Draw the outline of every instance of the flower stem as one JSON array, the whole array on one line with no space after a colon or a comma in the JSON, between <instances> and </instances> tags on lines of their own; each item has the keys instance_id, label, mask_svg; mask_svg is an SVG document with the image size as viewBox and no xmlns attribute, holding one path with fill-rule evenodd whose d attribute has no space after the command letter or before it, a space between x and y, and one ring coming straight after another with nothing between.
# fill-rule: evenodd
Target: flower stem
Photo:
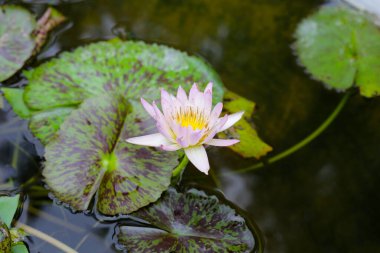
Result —
<instances>
[{"instance_id":1,"label":"flower stem","mask_svg":"<svg viewBox=\"0 0 380 253\"><path fill-rule=\"evenodd\" d=\"M272 164L292 154L300 149L309 143L321 134L334 120L339 114L343 108L351 94L352 93L348 91L343 97L335 109L330 115L317 129L304 139L298 143L284 151L268 159L267 161L255 164L246 168L240 169L234 172L243 173L255 170L263 167L268 164Z\"/></svg>"},{"instance_id":2,"label":"flower stem","mask_svg":"<svg viewBox=\"0 0 380 253\"><path fill-rule=\"evenodd\" d=\"M184 155L184 158L183 156L182 160L178 166L173 170L172 175L173 177L177 177L185 168L189 161L186 155Z\"/></svg>"},{"instance_id":3,"label":"flower stem","mask_svg":"<svg viewBox=\"0 0 380 253\"><path fill-rule=\"evenodd\" d=\"M39 238L47 242L64 252L69 253L78 253L77 251L71 248L65 244L50 236L40 231L25 224L19 223L18 222L18 226L24 230L27 233L31 235Z\"/></svg>"}]
</instances>

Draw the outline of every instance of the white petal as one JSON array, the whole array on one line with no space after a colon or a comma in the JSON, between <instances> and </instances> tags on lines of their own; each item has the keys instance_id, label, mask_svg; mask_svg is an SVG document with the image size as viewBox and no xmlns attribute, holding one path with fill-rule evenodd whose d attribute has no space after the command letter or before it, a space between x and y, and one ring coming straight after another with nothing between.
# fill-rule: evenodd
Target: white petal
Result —
<instances>
[{"instance_id":1,"label":"white petal","mask_svg":"<svg viewBox=\"0 0 380 253\"><path fill-rule=\"evenodd\" d=\"M230 146L235 144L241 141L237 140L238 139L213 139L206 143L206 144L214 146Z\"/></svg>"},{"instance_id":2,"label":"white petal","mask_svg":"<svg viewBox=\"0 0 380 253\"><path fill-rule=\"evenodd\" d=\"M189 159L192 164L199 170L207 175L210 168L208 159L207 154L204 147L201 145L197 146L194 146L184 149L186 155Z\"/></svg>"},{"instance_id":3,"label":"white petal","mask_svg":"<svg viewBox=\"0 0 380 253\"><path fill-rule=\"evenodd\" d=\"M187 103L187 97L186 93L182 87L180 85L177 92L177 99L184 102L186 101Z\"/></svg>"},{"instance_id":4,"label":"white petal","mask_svg":"<svg viewBox=\"0 0 380 253\"><path fill-rule=\"evenodd\" d=\"M233 125L238 121L239 121L244 113L244 111L236 113L229 115L228 114L228 118L227 122L217 131L219 132L223 131L229 128Z\"/></svg>"},{"instance_id":5,"label":"white petal","mask_svg":"<svg viewBox=\"0 0 380 253\"><path fill-rule=\"evenodd\" d=\"M142 104L144 108L148 113L151 117L155 118L155 112L152 105L148 103L145 99L142 98L140 99Z\"/></svg>"},{"instance_id":6,"label":"white petal","mask_svg":"<svg viewBox=\"0 0 380 253\"><path fill-rule=\"evenodd\" d=\"M142 145L146 146L159 147L163 145L167 145L172 144L167 138L160 133L157 133L153 134L130 138L126 140L128 142L133 144Z\"/></svg>"},{"instance_id":7,"label":"white petal","mask_svg":"<svg viewBox=\"0 0 380 253\"><path fill-rule=\"evenodd\" d=\"M165 145L161 145L161 148L166 151L175 151L181 149L182 147L175 143L176 144Z\"/></svg>"},{"instance_id":8,"label":"white petal","mask_svg":"<svg viewBox=\"0 0 380 253\"><path fill-rule=\"evenodd\" d=\"M208 92L210 92L212 94L213 83L211 82L209 82L206 87L204 91L204 95L205 94Z\"/></svg>"},{"instance_id":9,"label":"white petal","mask_svg":"<svg viewBox=\"0 0 380 253\"><path fill-rule=\"evenodd\" d=\"M209 83L206 88L204 94L204 101L205 99L204 106L204 111L206 115L210 115L210 114L212 107L212 83Z\"/></svg>"},{"instance_id":10,"label":"white petal","mask_svg":"<svg viewBox=\"0 0 380 253\"><path fill-rule=\"evenodd\" d=\"M198 93L200 93L199 91L196 83L195 82L190 90L189 95L189 99L190 103L194 103L196 97Z\"/></svg>"},{"instance_id":11,"label":"white petal","mask_svg":"<svg viewBox=\"0 0 380 253\"><path fill-rule=\"evenodd\" d=\"M166 116L164 117L168 117L170 115L171 111L171 107L172 105L170 96L168 92L163 89L161 89L161 105L163 113Z\"/></svg>"},{"instance_id":12,"label":"white petal","mask_svg":"<svg viewBox=\"0 0 380 253\"><path fill-rule=\"evenodd\" d=\"M211 113L210 118L210 123L213 124L219 117L221 113L223 108L223 104L220 102L216 104Z\"/></svg>"}]
</instances>

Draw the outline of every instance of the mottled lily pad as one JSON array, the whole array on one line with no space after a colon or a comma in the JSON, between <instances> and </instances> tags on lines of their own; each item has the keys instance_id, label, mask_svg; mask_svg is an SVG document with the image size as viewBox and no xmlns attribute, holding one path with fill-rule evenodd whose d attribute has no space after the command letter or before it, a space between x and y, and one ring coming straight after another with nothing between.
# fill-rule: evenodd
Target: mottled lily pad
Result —
<instances>
[{"instance_id":1,"label":"mottled lily pad","mask_svg":"<svg viewBox=\"0 0 380 253\"><path fill-rule=\"evenodd\" d=\"M134 216L144 221L144 223L138 224L119 225L117 228L116 238L119 249L129 252L140 253L169 253L173 252L184 253L190 252L195 253L233 252L237 253L252 252L255 245L255 239L252 233L249 229L244 218L237 214L235 210L223 203L215 196L208 196L205 192L194 189L190 189L183 193L179 192L173 188L170 188L159 201L132 214Z\"/></svg>"},{"instance_id":2,"label":"mottled lily pad","mask_svg":"<svg viewBox=\"0 0 380 253\"><path fill-rule=\"evenodd\" d=\"M234 139L238 139L241 141L239 143L228 147L245 158L253 157L258 158L262 157L273 149L260 139L256 131L251 122L255 106L255 103L240 96L230 91L226 91L224 98L224 111L229 114L235 113L241 111L245 112L242 119L237 122L234 126L230 128L226 131L219 133L220 138L232 137Z\"/></svg>"},{"instance_id":3,"label":"mottled lily pad","mask_svg":"<svg viewBox=\"0 0 380 253\"><path fill-rule=\"evenodd\" d=\"M36 22L33 16L26 10L20 7L12 6L0 6L0 81L6 80L21 68L25 62L32 54L35 47L35 42L31 35L36 27Z\"/></svg>"},{"instance_id":4,"label":"mottled lily pad","mask_svg":"<svg viewBox=\"0 0 380 253\"><path fill-rule=\"evenodd\" d=\"M20 7L14 6L0 6L0 82L6 80L19 70L32 55L40 51L46 40L47 34L54 28L65 20L64 16L56 10L52 8L48 8L42 17L36 23L34 16L26 10Z\"/></svg>"},{"instance_id":5,"label":"mottled lily pad","mask_svg":"<svg viewBox=\"0 0 380 253\"><path fill-rule=\"evenodd\" d=\"M148 100L158 99L160 95L159 88L164 88L171 92L175 92L179 84L188 90L194 82L198 82L202 88L210 81L214 82L214 102L222 101L223 93L223 86L217 74L206 64L198 58L189 56L179 51L163 46L146 44L142 42L124 42L117 40L92 44L79 48L72 52L61 54L59 58L52 60L32 70L23 72L30 82L22 95L26 107L30 112L30 127L33 133L45 144L52 138L68 114L75 109L86 99L116 90L127 98L137 99L143 96ZM9 90L3 90L8 100L14 108L20 100L8 94Z\"/></svg>"},{"instance_id":6,"label":"mottled lily pad","mask_svg":"<svg viewBox=\"0 0 380 253\"><path fill-rule=\"evenodd\" d=\"M338 90L346 90L353 86L359 87L361 95L368 97L376 96L380 94L380 30L370 21L366 15L345 5L323 6L319 11L303 21L299 26L295 35L297 40L295 44L295 50L299 57L300 61L312 75L315 78L325 83L330 88L334 88Z\"/></svg>"},{"instance_id":7,"label":"mottled lily pad","mask_svg":"<svg viewBox=\"0 0 380 253\"><path fill-rule=\"evenodd\" d=\"M46 147L46 161L43 175L48 186L57 199L67 204L74 210L87 210L94 196L96 195L95 205L98 212L107 215L128 214L157 200L169 185L173 169L178 165L178 154L174 152L166 152L152 148L139 146L127 143L124 139L135 136L154 132L155 125L151 118L145 114L140 102L135 101L127 102L122 96L114 95L105 95L85 100L79 109L72 112L66 119L55 138Z\"/></svg>"}]
</instances>

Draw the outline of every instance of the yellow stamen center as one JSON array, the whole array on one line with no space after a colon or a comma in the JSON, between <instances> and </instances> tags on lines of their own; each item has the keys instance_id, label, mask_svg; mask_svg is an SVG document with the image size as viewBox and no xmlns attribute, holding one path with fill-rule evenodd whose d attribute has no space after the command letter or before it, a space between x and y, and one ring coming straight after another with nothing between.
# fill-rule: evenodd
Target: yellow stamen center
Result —
<instances>
[{"instance_id":1,"label":"yellow stamen center","mask_svg":"<svg viewBox=\"0 0 380 253\"><path fill-rule=\"evenodd\" d=\"M205 117L202 111L198 110L198 108L190 107L182 111L182 110L176 113L175 118L175 119L179 125L180 124L182 127L186 127L191 126L194 130L201 129L205 128L207 126L207 122Z\"/></svg>"}]
</instances>

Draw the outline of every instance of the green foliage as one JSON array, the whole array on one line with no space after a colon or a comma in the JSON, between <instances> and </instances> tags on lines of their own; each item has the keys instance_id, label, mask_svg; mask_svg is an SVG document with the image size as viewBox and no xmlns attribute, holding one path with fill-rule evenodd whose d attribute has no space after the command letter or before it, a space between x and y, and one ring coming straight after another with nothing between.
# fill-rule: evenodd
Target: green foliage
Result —
<instances>
[{"instance_id":1,"label":"green foliage","mask_svg":"<svg viewBox=\"0 0 380 253\"><path fill-rule=\"evenodd\" d=\"M224 111L229 114L235 113L241 111L245 112L242 119L237 122L234 126L230 128L226 131L218 134L220 138L230 137L241 140L239 143L228 147L229 148L246 158L254 157L258 158L266 154L272 150L272 148L260 139L256 131L252 125L251 120L253 112L255 107L255 103L244 98L230 91L226 91L224 98Z\"/></svg>"},{"instance_id":2,"label":"green foliage","mask_svg":"<svg viewBox=\"0 0 380 253\"><path fill-rule=\"evenodd\" d=\"M8 228L6 224L1 221L0 222L0 252L5 253L9 253L11 252L11 248L12 242L10 233Z\"/></svg>"},{"instance_id":3,"label":"green foliage","mask_svg":"<svg viewBox=\"0 0 380 253\"><path fill-rule=\"evenodd\" d=\"M9 226L10 227L15 214L17 210L20 197L19 195L8 197L10 196L0 196L0 252L9 253L27 253L28 251L25 245L22 241L23 237L23 233L18 231L17 229L13 229L9 230Z\"/></svg>"},{"instance_id":4,"label":"green foliage","mask_svg":"<svg viewBox=\"0 0 380 253\"><path fill-rule=\"evenodd\" d=\"M30 112L24 101L23 94L24 96L24 90L22 89L6 88L2 88L2 90L4 94L4 96L10 104L11 104L14 111L18 116L24 119L26 119L30 117Z\"/></svg>"},{"instance_id":5,"label":"green foliage","mask_svg":"<svg viewBox=\"0 0 380 253\"><path fill-rule=\"evenodd\" d=\"M380 30L362 13L350 8L345 5L323 6L318 12L301 22L295 34L297 40L295 44L295 50L299 57L300 61L313 76L315 78L323 82L330 88L334 88L338 90L346 90L354 85L359 87L361 94L366 97L372 97L380 94L380 77L379 73L380 65Z\"/></svg>"},{"instance_id":6,"label":"green foliage","mask_svg":"<svg viewBox=\"0 0 380 253\"><path fill-rule=\"evenodd\" d=\"M23 243L19 243L17 244L12 246L11 250L13 250L10 252L15 253L28 253L29 251L25 244Z\"/></svg>"},{"instance_id":7,"label":"green foliage","mask_svg":"<svg viewBox=\"0 0 380 253\"><path fill-rule=\"evenodd\" d=\"M16 195L11 197L5 196L1 196L0 199L0 220L6 224L9 228L15 214L17 210L18 205L20 196L18 195Z\"/></svg>"},{"instance_id":8,"label":"green foliage","mask_svg":"<svg viewBox=\"0 0 380 253\"><path fill-rule=\"evenodd\" d=\"M119 247L129 252L144 253L167 253L176 252L180 253L213 252L251 252L254 247L255 241L243 218L233 209L229 206L223 203L215 196L208 196L205 192L194 189L190 189L183 193L179 192L173 188L169 188L160 200L153 205L147 207L139 210L132 215L144 221L144 225L120 225L116 235Z\"/></svg>"},{"instance_id":9,"label":"green foliage","mask_svg":"<svg viewBox=\"0 0 380 253\"><path fill-rule=\"evenodd\" d=\"M169 185L172 171L178 164L178 156L176 152L168 152L126 143L125 138L151 133L155 127L153 120L144 111L139 101L131 101L130 105L123 97L112 94L88 99L66 119L56 137L46 147L46 162L43 175L49 188L58 199L68 204L75 210L86 210L95 194L96 196L96 208L100 213L108 215L127 214L157 200Z\"/></svg>"},{"instance_id":10,"label":"green foliage","mask_svg":"<svg viewBox=\"0 0 380 253\"><path fill-rule=\"evenodd\" d=\"M36 27L36 23L33 16L26 10L20 7L12 6L0 6L0 81L3 81L10 77L22 67L26 61L31 56L35 46L35 43L31 35Z\"/></svg>"}]
</instances>

